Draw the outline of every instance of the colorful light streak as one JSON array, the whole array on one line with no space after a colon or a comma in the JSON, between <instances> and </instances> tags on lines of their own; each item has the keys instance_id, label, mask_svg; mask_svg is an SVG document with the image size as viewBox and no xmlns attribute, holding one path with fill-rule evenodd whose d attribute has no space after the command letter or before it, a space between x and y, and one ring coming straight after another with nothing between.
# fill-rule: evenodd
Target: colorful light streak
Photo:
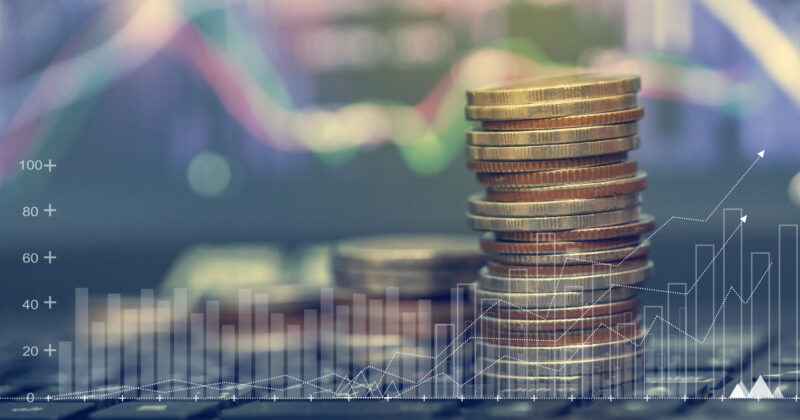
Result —
<instances>
[{"instance_id":1,"label":"colorful light streak","mask_svg":"<svg viewBox=\"0 0 800 420\"><path fill-rule=\"evenodd\" d=\"M529 40L507 39L495 46L476 50L459 60L428 95L414 106L389 101L366 100L333 109L311 108L299 109L294 105L279 76L261 49L234 24L227 27L225 48L192 23L192 17L204 13L207 9L177 10L171 2L154 1L114 3L93 21L130 16L117 32L95 48L71 55L75 42L69 40L52 65L42 71L0 141L0 181L10 175L18 160L31 153L35 145L47 138L46 117L82 100L92 98L109 85L143 65L162 50L182 58L202 75L232 117L252 136L276 149L314 152L324 157L350 156L359 146L389 142L394 144L409 167L419 174L434 174L444 169L461 150L466 123L462 117L463 91L467 88L541 73L561 64L553 62L538 51ZM727 96L719 92L737 92L737 84L721 72L648 57L622 59L609 66L599 63L595 70L626 69L643 73L644 85L642 94L670 100L684 100L704 105L723 106L739 98ZM648 73L670 76L666 80L689 80L695 82L651 85L650 80L665 80L661 77L648 77ZM713 89L712 94L702 94L704 89Z\"/></svg>"}]
</instances>

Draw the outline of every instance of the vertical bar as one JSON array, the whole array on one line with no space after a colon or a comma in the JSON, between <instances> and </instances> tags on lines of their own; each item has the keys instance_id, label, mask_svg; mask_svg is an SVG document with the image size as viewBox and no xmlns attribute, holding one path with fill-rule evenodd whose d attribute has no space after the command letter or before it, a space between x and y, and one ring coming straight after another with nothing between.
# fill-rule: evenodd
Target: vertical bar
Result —
<instances>
[{"instance_id":1,"label":"vertical bar","mask_svg":"<svg viewBox=\"0 0 800 420\"><path fill-rule=\"evenodd\" d=\"M479 309L477 299L471 299L473 306L473 312L474 319L472 322L472 326L471 337L473 337L473 353L472 357L473 367L472 379L473 389L473 397L478 398L482 396L480 387L479 387L481 379L480 379L475 376L479 371L479 347L482 351L482 343L478 338L481 333L479 322L480 317L482 316L483 312L478 312ZM433 363L436 363L435 358ZM475 291L473 287L473 292Z\"/></svg>"},{"instance_id":2,"label":"vertical bar","mask_svg":"<svg viewBox=\"0 0 800 420\"><path fill-rule=\"evenodd\" d=\"M452 373L456 383L460 384L463 383L461 348L462 350L461 335L462 302L463 290L459 287L453 287L451 290L451 322L454 327L453 335L454 334L452 350L452 361L454 369Z\"/></svg>"},{"instance_id":3,"label":"vertical bar","mask_svg":"<svg viewBox=\"0 0 800 420\"><path fill-rule=\"evenodd\" d=\"M367 320L366 313L366 294L356 293L353 297L352 329L353 335L357 340L363 340L366 335L366 324ZM367 359L367 345L356 345L354 344L352 348L353 368L353 381L359 384L363 378L366 383L366 372L363 370L368 366Z\"/></svg>"},{"instance_id":4,"label":"vertical bar","mask_svg":"<svg viewBox=\"0 0 800 420\"><path fill-rule=\"evenodd\" d=\"M754 270L754 258L757 253L755 252L751 252L750 259L750 286L749 293L746 293L743 289L741 293L743 301L744 299L749 306L750 318L750 327L749 336L750 342L749 346L750 362L749 366L753 366L754 339L752 326L753 324L753 307L751 299L752 299L754 282L753 284ZM768 306L767 313L768 326L767 330L768 340L768 346L772 338L772 334L770 322L771 312L771 304L770 300L772 299L771 292L768 287L767 297L768 297L767 301ZM768 349L768 359L771 357L770 352L771 349Z\"/></svg>"},{"instance_id":5,"label":"vertical bar","mask_svg":"<svg viewBox=\"0 0 800 420\"><path fill-rule=\"evenodd\" d=\"M449 370L454 378L456 374L458 370L456 354L454 350L451 345L450 352L451 357L450 359ZM451 330L450 338L449 342L452 343L456 342L457 333L455 329L455 325L451 323L448 326L450 332ZM452 391L450 391L451 398L455 398L459 396L456 393L458 389L458 385L454 384L453 385Z\"/></svg>"},{"instance_id":6,"label":"vertical bar","mask_svg":"<svg viewBox=\"0 0 800 420\"><path fill-rule=\"evenodd\" d=\"M768 252L751 252L750 293L745 297L750 308L751 324L750 336L751 342L751 347L750 354L752 367L755 337L753 325L754 321L753 302L754 289L758 287L760 282L766 281L767 285L767 362L768 370L767 375L771 374L772 356L772 347L771 345L773 336L772 331L772 302L773 298L772 294L771 273L770 265L771 263L771 254ZM765 257L764 268L754 272L755 263L754 259L756 256ZM756 372L761 376L762 372ZM782 297L778 296L778 300ZM779 330L778 335L781 335Z\"/></svg>"},{"instance_id":7,"label":"vertical bar","mask_svg":"<svg viewBox=\"0 0 800 420\"><path fill-rule=\"evenodd\" d=\"M434 343L436 358L434 361L434 398L438 399L443 398L448 398L444 384L446 383L443 378L447 372L446 371L447 364L445 362L448 353L446 353L448 344L447 335L447 324L434 324Z\"/></svg>"},{"instance_id":8,"label":"vertical bar","mask_svg":"<svg viewBox=\"0 0 800 420\"><path fill-rule=\"evenodd\" d=\"M191 382L195 384L206 384L205 371L205 357L204 350L205 346L204 325L204 315L201 313L192 313L189 320L190 326L190 374ZM193 396L201 398L206 397L202 387L194 390Z\"/></svg>"},{"instance_id":9,"label":"vertical bar","mask_svg":"<svg viewBox=\"0 0 800 420\"><path fill-rule=\"evenodd\" d=\"M159 300L156 302L157 332L157 368L158 372L156 378L159 383L158 388L159 392L171 391L173 383L171 383L172 377L171 354L172 353L171 344L172 335L171 330L172 317L171 316L171 302L168 300ZM159 395L170 397L169 393Z\"/></svg>"},{"instance_id":10,"label":"vertical bar","mask_svg":"<svg viewBox=\"0 0 800 420\"><path fill-rule=\"evenodd\" d=\"M338 380L336 386L337 396L341 396L341 392L349 396L352 390L345 387L345 383L351 379L350 370L351 363L350 346L350 308L346 305L336 305L335 335L336 343L336 360L335 364L337 373L338 372L347 379Z\"/></svg>"},{"instance_id":11,"label":"vertical bar","mask_svg":"<svg viewBox=\"0 0 800 420\"><path fill-rule=\"evenodd\" d=\"M236 379L236 333L234 325L224 324L221 327L221 335L220 339L221 351L221 368L220 372L221 382L221 394L227 395L229 393L238 396L239 394L238 389L235 385Z\"/></svg>"},{"instance_id":12,"label":"vertical bar","mask_svg":"<svg viewBox=\"0 0 800 420\"><path fill-rule=\"evenodd\" d=\"M139 381L138 370L139 366L138 337L139 333L138 329L139 319L139 314L137 309L123 309L123 316L124 333L123 340L123 360L124 382L126 390L125 396L135 398L139 396Z\"/></svg>"},{"instance_id":13,"label":"vertical bar","mask_svg":"<svg viewBox=\"0 0 800 420\"><path fill-rule=\"evenodd\" d=\"M121 342L122 332L121 299L120 294L107 294L106 347L106 353L107 375L106 380L108 388L115 388L121 386Z\"/></svg>"},{"instance_id":14,"label":"vertical bar","mask_svg":"<svg viewBox=\"0 0 800 420\"><path fill-rule=\"evenodd\" d=\"M431 376L432 362L435 355L432 348L431 337L432 332L431 327L432 322L431 307L431 300L427 299L423 299L418 301L418 334L417 336L418 344L417 348L422 351L422 357L417 360L418 368L418 373L417 378L421 382L418 387L418 396L423 396L429 399L432 395L432 380Z\"/></svg>"},{"instance_id":15,"label":"vertical bar","mask_svg":"<svg viewBox=\"0 0 800 420\"><path fill-rule=\"evenodd\" d=\"M140 381L144 389L153 389L155 384L154 326L154 294L153 289L141 289L140 294ZM155 396L150 392L142 393L142 397L151 397Z\"/></svg>"},{"instance_id":16,"label":"vertical bar","mask_svg":"<svg viewBox=\"0 0 800 420\"><path fill-rule=\"evenodd\" d=\"M744 293L744 284L743 275L741 267L743 262L741 242L742 236L742 223L740 219L742 216L742 209L730 208L725 208L723 211L723 244L725 247L722 251L723 262L722 266L723 270L722 277L724 282L729 278L734 279L739 276L738 292L743 295ZM739 333L740 347L739 354L744 354L744 310L743 303L739 299ZM739 261L731 261L727 256L739 254ZM744 358L740 358L740 365L739 370L742 371L744 364ZM739 236L739 241L736 240L735 236ZM728 290L727 286L722 290Z\"/></svg>"},{"instance_id":17,"label":"vertical bar","mask_svg":"<svg viewBox=\"0 0 800 420\"><path fill-rule=\"evenodd\" d=\"M666 319L671 323L676 323L674 319L671 316L671 309L672 303L671 299L672 293L672 287L676 283L668 283L667 286L666 303L665 307L666 311ZM668 331L666 339L666 358L665 358L667 366L666 367L669 371L669 364L671 360L672 351L670 339L672 332L671 327ZM678 321L676 325L681 325Z\"/></svg>"},{"instance_id":18,"label":"vertical bar","mask_svg":"<svg viewBox=\"0 0 800 420\"><path fill-rule=\"evenodd\" d=\"M795 346L795 370L800 372L800 277L798 277L798 224L780 224L778 228L779 232L778 239L778 278L779 290L782 280L781 280L784 271L790 276L793 271L795 277L789 277L790 283L794 285L795 301L795 316L793 320L795 333L794 348ZM800 387L800 375L796 375L796 389ZM783 332L779 329L779 339L778 348L782 347L780 341ZM784 245L784 236L788 236L792 240ZM787 259L790 264L784 263L784 253ZM784 230L791 233L788 235L784 235ZM781 360L780 349L778 358ZM793 229L793 238L790 236ZM779 308L778 313L782 313ZM791 266L793 261L794 268Z\"/></svg>"},{"instance_id":19,"label":"vertical bar","mask_svg":"<svg viewBox=\"0 0 800 420\"><path fill-rule=\"evenodd\" d=\"M252 322L252 291L249 289L240 289L238 292L238 362L237 370L238 374L238 381L242 396L247 397L252 395L252 353L253 353L251 324Z\"/></svg>"},{"instance_id":20,"label":"vertical bar","mask_svg":"<svg viewBox=\"0 0 800 420\"><path fill-rule=\"evenodd\" d=\"M206 337L206 380L209 386L206 390L206 397L219 397L220 363L220 344L219 337L220 333L219 318L220 305L219 301L213 300L206 301L206 329L205 333Z\"/></svg>"},{"instance_id":21,"label":"vertical bar","mask_svg":"<svg viewBox=\"0 0 800 420\"><path fill-rule=\"evenodd\" d=\"M173 292L173 363L173 392L172 394L174 398L186 398L186 383L188 371L187 338L187 290L184 288L176 288Z\"/></svg>"},{"instance_id":22,"label":"vertical bar","mask_svg":"<svg viewBox=\"0 0 800 420\"><path fill-rule=\"evenodd\" d=\"M319 376L318 361L318 353L319 345L317 324L318 320L317 310L313 309L306 309L304 313L303 338L303 375L304 381L303 392L303 396L313 399L313 395L317 395L318 389L314 385L319 385L318 380Z\"/></svg>"},{"instance_id":23,"label":"vertical bar","mask_svg":"<svg viewBox=\"0 0 800 420\"><path fill-rule=\"evenodd\" d=\"M416 362L418 358L413 355L417 353L416 345L417 329L417 317L415 312L402 312L402 348L403 354L398 359L402 361L402 373L403 381L415 381L413 382L404 384L406 389L403 389L403 398L416 398L418 389L416 383L418 376Z\"/></svg>"},{"instance_id":24,"label":"vertical bar","mask_svg":"<svg viewBox=\"0 0 800 420\"><path fill-rule=\"evenodd\" d=\"M105 386L106 371L105 358L106 345L105 334L105 322L91 322L91 362L92 366L91 381L92 394L101 395L106 393Z\"/></svg>"},{"instance_id":25,"label":"vertical bar","mask_svg":"<svg viewBox=\"0 0 800 420\"><path fill-rule=\"evenodd\" d=\"M329 392L332 396L335 391L335 378L333 374L335 371L335 351L334 328L334 302L333 304L334 293L332 288L322 288L320 300L320 332L321 336L320 359L320 391L326 393L321 395L326 397Z\"/></svg>"},{"instance_id":26,"label":"vertical bar","mask_svg":"<svg viewBox=\"0 0 800 420\"><path fill-rule=\"evenodd\" d=\"M302 384L301 380L302 376L301 369L301 364L302 360L300 352L301 346L301 335L300 326L296 325L288 325L286 328L286 356L287 386L286 397L293 398L301 398Z\"/></svg>"},{"instance_id":27,"label":"vertical bar","mask_svg":"<svg viewBox=\"0 0 800 420\"><path fill-rule=\"evenodd\" d=\"M386 287L385 318L386 322L385 329L385 333L388 338L393 340L395 337L399 337L400 333L399 323L400 321L399 298L399 288L395 287ZM387 385L392 382L397 383L397 379L400 374L400 367L396 360L385 367L386 373ZM388 346L385 355L385 360L389 361L396 350ZM387 395L393 397L396 395L389 395L390 392L387 388Z\"/></svg>"},{"instance_id":28,"label":"vertical bar","mask_svg":"<svg viewBox=\"0 0 800 420\"><path fill-rule=\"evenodd\" d=\"M61 396L69 398L72 397L73 385L72 342L68 341L59 341L58 346L59 363L58 367L59 371L58 382L58 391Z\"/></svg>"},{"instance_id":29,"label":"vertical bar","mask_svg":"<svg viewBox=\"0 0 800 420\"><path fill-rule=\"evenodd\" d=\"M88 392L90 387L89 360L89 337L90 331L88 311L88 288L75 288L75 336L74 340L75 350L75 388L76 392Z\"/></svg>"},{"instance_id":30,"label":"vertical bar","mask_svg":"<svg viewBox=\"0 0 800 420\"><path fill-rule=\"evenodd\" d=\"M379 299L370 299L369 306L369 332L367 342L368 353L367 358L371 364L377 360L384 360L384 353L386 344L384 339L383 324L385 317L383 306L383 301ZM367 396L380 397L383 391L381 383L377 383L373 388L373 385L380 376L380 372L375 372L371 369L367 374L367 381L371 387ZM379 365L378 369L385 369L385 366Z\"/></svg>"},{"instance_id":31,"label":"vertical bar","mask_svg":"<svg viewBox=\"0 0 800 420\"><path fill-rule=\"evenodd\" d=\"M255 293L254 298L254 307L255 311L254 318L254 344L255 348L254 355L255 373L254 380L256 385L261 386L268 386L270 375L269 359L270 355L269 349L271 348L268 341L270 339L269 330L269 297L267 293ZM255 395L264 394L264 392L259 390Z\"/></svg>"},{"instance_id":32,"label":"vertical bar","mask_svg":"<svg viewBox=\"0 0 800 420\"><path fill-rule=\"evenodd\" d=\"M284 341L285 330L284 325L284 314L280 313L275 313L270 316L271 320L270 339L271 337L270 348L270 377L272 378L269 396L285 397L286 373L284 362L286 345Z\"/></svg>"}]
</instances>

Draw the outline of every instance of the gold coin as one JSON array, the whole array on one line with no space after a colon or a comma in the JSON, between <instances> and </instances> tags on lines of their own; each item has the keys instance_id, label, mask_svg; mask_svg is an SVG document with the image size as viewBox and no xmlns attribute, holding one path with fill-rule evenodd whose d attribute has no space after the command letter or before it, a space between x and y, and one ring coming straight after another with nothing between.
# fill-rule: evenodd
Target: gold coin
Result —
<instances>
[{"instance_id":1,"label":"gold coin","mask_svg":"<svg viewBox=\"0 0 800 420\"><path fill-rule=\"evenodd\" d=\"M529 187L600 181L630 177L637 173L637 164L636 160L631 159L621 163L584 168L575 168L546 171L515 173L477 173L477 181L485 186L512 187Z\"/></svg>"},{"instance_id":2,"label":"gold coin","mask_svg":"<svg viewBox=\"0 0 800 420\"><path fill-rule=\"evenodd\" d=\"M525 146L503 146L499 147L485 146L467 146L468 159L475 160L547 160L612 154L635 149L639 147L640 139L638 135L633 136L606 140L590 141L577 143Z\"/></svg>"},{"instance_id":3,"label":"gold coin","mask_svg":"<svg viewBox=\"0 0 800 420\"><path fill-rule=\"evenodd\" d=\"M519 217L490 217L467 214L468 222L471 228L476 230L500 232L515 231L545 231L550 232L555 231L624 224L639 219L638 206L626 209L606 212L576 215L523 218Z\"/></svg>"},{"instance_id":4,"label":"gold coin","mask_svg":"<svg viewBox=\"0 0 800 420\"><path fill-rule=\"evenodd\" d=\"M525 119L536 119L560 117L575 115L600 113L627 109L636 107L637 103L635 94L622 95L587 99L546 102L542 102L520 105L488 106L466 106L466 118L473 120L496 120L503 121Z\"/></svg>"},{"instance_id":5,"label":"gold coin","mask_svg":"<svg viewBox=\"0 0 800 420\"><path fill-rule=\"evenodd\" d=\"M467 161L467 167L471 170L480 173L488 172L493 173L502 173L531 172L558 169L597 166L621 162L627 159L627 151L613 154L576 158L545 160L527 160L505 161Z\"/></svg>"},{"instance_id":6,"label":"gold coin","mask_svg":"<svg viewBox=\"0 0 800 420\"><path fill-rule=\"evenodd\" d=\"M482 128L489 131L520 130L551 129L560 128L590 126L613 124L639 120L644 116L644 112L642 108L629 109L600 113L540 119L515 120L503 121L483 121Z\"/></svg>"},{"instance_id":7,"label":"gold coin","mask_svg":"<svg viewBox=\"0 0 800 420\"><path fill-rule=\"evenodd\" d=\"M594 213L628 208L639 204L642 200L637 192L630 194L607 197L539 202L502 202L488 201L480 194L475 194L469 197L468 201L470 213L482 216L507 217L524 217L553 216Z\"/></svg>"},{"instance_id":8,"label":"gold coin","mask_svg":"<svg viewBox=\"0 0 800 420\"><path fill-rule=\"evenodd\" d=\"M640 87L640 77L631 75L572 74L552 77L546 77L522 81L512 84L496 87L477 89L467 91L467 105L480 105L484 106L499 105L525 104L543 101L552 101L568 99L619 95L638 91Z\"/></svg>"},{"instance_id":9,"label":"gold coin","mask_svg":"<svg viewBox=\"0 0 800 420\"><path fill-rule=\"evenodd\" d=\"M646 189L646 173L640 171L633 177L597 182L569 184L551 186L523 188L491 187L487 191L487 199L493 201L511 202L530 201L550 201L602 197L633 193Z\"/></svg>"},{"instance_id":10,"label":"gold coin","mask_svg":"<svg viewBox=\"0 0 800 420\"><path fill-rule=\"evenodd\" d=\"M625 137L631 136L637 133L637 121L628 123L581 127L575 127L556 129L530 130L522 131L491 131L471 130L467 131L466 136L468 144L480 146L517 146L551 144L569 143Z\"/></svg>"}]
</instances>

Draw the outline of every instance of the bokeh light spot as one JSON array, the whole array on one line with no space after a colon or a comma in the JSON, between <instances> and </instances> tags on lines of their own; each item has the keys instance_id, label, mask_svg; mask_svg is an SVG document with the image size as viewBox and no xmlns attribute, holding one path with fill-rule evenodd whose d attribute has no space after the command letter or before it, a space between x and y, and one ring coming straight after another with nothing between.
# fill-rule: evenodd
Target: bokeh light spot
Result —
<instances>
[{"instance_id":1,"label":"bokeh light spot","mask_svg":"<svg viewBox=\"0 0 800 420\"><path fill-rule=\"evenodd\" d=\"M201 196L210 197L218 196L224 192L229 186L231 179L231 173L230 166L226 158L221 155L211 152L204 152L195 156L189 164L187 172L187 176L189 184L194 193Z\"/></svg>"},{"instance_id":2,"label":"bokeh light spot","mask_svg":"<svg viewBox=\"0 0 800 420\"><path fill-rule=\"evenodd\" d=\"M788 187L788 194L790 199L796 206L800 207L800 172L798 172L791 180Z\"/></svg>"}]
</instances>

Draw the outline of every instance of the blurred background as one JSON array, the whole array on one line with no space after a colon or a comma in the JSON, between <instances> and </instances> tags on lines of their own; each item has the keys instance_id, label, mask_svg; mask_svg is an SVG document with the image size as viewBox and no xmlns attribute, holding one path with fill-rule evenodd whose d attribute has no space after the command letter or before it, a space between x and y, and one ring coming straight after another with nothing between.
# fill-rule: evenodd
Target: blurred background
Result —
<instances>
[{"instance_id":1,"label":"blurred background","mask_svg":"<svg viewBox=\"0 0 800 420\"><path fill-rule=\"evenodd\" d=\"M464 163L464 90L565 68L641 74L643 87L639 96L647 114L640 124L642 147L633 154L650 176L643 209L661 222L674 215L704 219L764 148L767 153L729 197L723 207L740 207L750 216L744 232L745 252L777 248L777 223L797 223L800 183L800 3L788 0L516 1L383 1L369 0L193 1L3 0L0 4L0 249L3 319L9 323L25 314L16 308L26 295L54 295L70 303L75 287L90 287L93 293L128 292L159 285L180 251L196 243L269 242L294 261L314 245L350 235L410 231L465 232L465 197L480 189ZM721 210L707 223L674 222L654 239L655 283L684 280L694 274L694 244L721 242ZM59 210L53 218L31 220L20 217L21 207L51 204ZM57 264L28 267L19 262L22 252L57 253ZM52 173L20 171L20 160L49 158L58 165ZM302 265L290 272L302 277Z\"/></svg>"}]
</instances>

